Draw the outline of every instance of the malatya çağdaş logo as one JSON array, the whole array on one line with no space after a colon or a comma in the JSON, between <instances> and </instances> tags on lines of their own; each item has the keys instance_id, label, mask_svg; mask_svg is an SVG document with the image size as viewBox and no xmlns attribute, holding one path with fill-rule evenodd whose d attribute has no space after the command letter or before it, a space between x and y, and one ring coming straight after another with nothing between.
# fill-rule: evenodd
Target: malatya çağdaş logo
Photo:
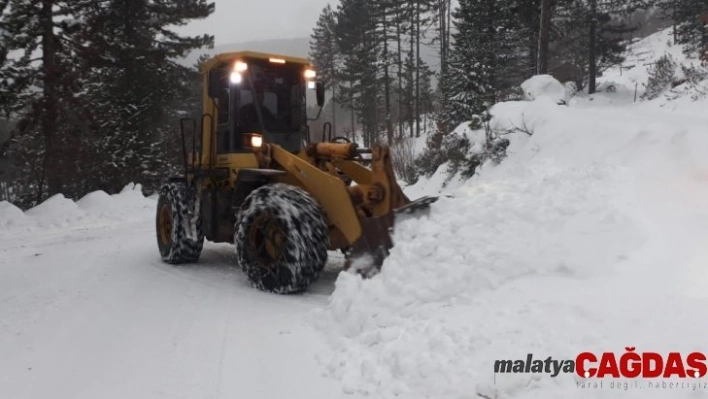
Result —
<instances>
[{"instance_id":1,"label":"malatya \u00e7a\u011fda\u015f logo","mask_svg":"<svg viewBox=\"0 0 708 399\"><path fill-rule=\"evenodd\" d=\"M589 352L580 353L575 359L563 360L554 360L551 356L544 359L534 359L533 355L529 353L525 359L511 360L495 360L494 367L494 373L544 373L556 378L561 373L574 373L583 378L644 378L648 379L657 378L702 378L708 373L707 358L702 352L695 352L684 354L677 352L672 352L663 355L656 352L636 352L636 347L626 347L624 353L618 355L613 352L605 352L601 354L596 354Z\"/></svg>"}]
</instances>

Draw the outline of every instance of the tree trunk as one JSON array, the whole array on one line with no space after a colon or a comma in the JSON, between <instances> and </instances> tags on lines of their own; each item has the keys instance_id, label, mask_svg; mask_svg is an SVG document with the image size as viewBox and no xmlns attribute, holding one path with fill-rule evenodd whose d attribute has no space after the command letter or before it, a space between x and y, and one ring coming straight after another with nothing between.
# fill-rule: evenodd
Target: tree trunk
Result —
<instances>
[{"instance_id":1,"label":"tree trunk","mask_svg":"<svg viewBox=\"0 0 708 399\"><path fill-rule=\"evenodd\" d=\"M332 103L331 101L332 107L332 127L333 137L337 137L337 133L336 114L336 86L334 83L332 86Z\"/></svg>"},{"instance_id":2,"label":"tree trunk","mask_svg":"<svg viewBox=\"0 0 708 399\"><path fill-rule=\"evenodd\" d=\"M351 140L355 143L357 139L356 132L355 108L354 99L354 98L352 94L350 94L351 100L350 98L351 120ZM353 88L353 82L350 83L350 88Z\"/></svg>"},{"instance_id":3,"label":"tree trunk","mask_svg":"<svg viewBox=\"0 0 708 399\"><path fill-rule=\"evenodd\" d=\"M488 80L489 78L489 83L492 89L487 99L490 104L495 104L497 101L497 94L500 86L499 83L499 69L500 65L498 65L496 53L495 51L487 51L488 65L490 66ZM492 40L499 42L499 37L496 28L496 16L493 6L490 15L494 16L487 21L487 26L486 35Z\"/></svg>"},{"instance_id":4,"label":"tree trunk","mask_svg":"<svg viewBox=\"0 0 708 399\"><path fill-rule=\"evenodd\" d=\"M441 75L444 75L446 68L446 62L447 58L446 53L446 21L445 17L447 12L446 7L447 0L440 0L439 5L438 15L439 21L440 57L440 67Z\"/></svg>"},{"instance_id":5,"label":"tree trunk","mask_svg":"<svg viewBox=\"0 0 708 399\"><path fill-rule=\"evenodd\" d=\"M414 66L413 57L414 57L415 41L415 36L414 21L411 21L410 30L410 44L409 59L410 61L408 74L407 78L408 92L407 111L408 115L407 116L409 124L410 134L411 139L415 134L415 126L413 118L414 111L414 107L413 103L414 99L414 74L413 70Z\"/></svg>"},{"instance_id":6,"label":"tree trunk","mask_svg":"<svg viewBox=\"0 0 708 399\"><path fill-rule=\"evenodd\" d=\"M336 108L336 90L338 82L337 81L336 74L337 68L334 51L335 45L332 40L328 42L329 52L330 57L328 61L329 65L330 73L330 77L332 88L332 127L333 137L337 137Z\"/></svg>"},{"instance_id":7,"label":"tree trunk","mask_svg":"<svg viewBox=\"0 0 708 399\"><path fill-rule=\"evenodd\" d=\"M398 116L397 120L399 133L399 138L402 139L404 135L403 132L403 100L403 88L402 77L403 71L402 60L401 31L401 16L400 11L397 14L396 28L397 42L397 58L398 80Z\"/></svg>"},{"instance_id":8,"label":"tree trunk","mask_svg":"<svg viewBox=\"0 0 708 399\"><path fill-rule=\"evenodd\" d=\"M369 128L369 143L365 146L370 147L372 144L381 142L381 134L380 111L378 105L371 108L371 122ZM364 93L370 94L364 98L370 98L376 105L380 104L378 94L380 93L379 86L379 72L378 68L374 68L370 77L369 78ZM365 40L365 48L375 48L379 50L380 39L378 36L379 32L377 28L377 22L376 17L372 17L369 22L369 31L372 32L368 36L368 44ZM379 63L378 50L375 54L374 62Z\"/></svg>"},{"instance_id":9,"label":"tree trunk","mask_svg":"<svg viewBox=\"0 0 708 399\"><path fill-rule=\"evenodd\" d=\"M416 90L415 107L416 129L416 137L420 137L420 0L416 0L416 53L415 70L416 74L415 81Z\"/></svg>"},{"instance_id":10,"label":"tree trunk","mask_svg":"<svg viewBox=\"0 0 708 399\"><path fill-rule=\"evenodd\" d=\"M387 132L387 142L390 147L393 143L393 138L394 130L391 117L390 92L389 65L388 31L387 16L385 11L383 17L383 35L384 49L383 53L384 59L384 74L385 96L385 120Z\"/></svg>"},{"instance_id":11,"label":"tree trunk","mask_svg":"<svg viewBox=\"0 0 708 399\"><path fill-rule=\"evenodd\" d=\"M589 56L588 60L589 68L589 74L588 93L592 94L596 92L596 76L597 72L596 57L596 48L597 10L597 0L590 0L591 12L589 35Z\"/></svg>"},{"instance_id":12,"label":"tree trunk","mask_svg":"<svg viewBox=\"0 0 708 399\"><path fill-rule=\"evenodd\" d=\"M447 29L445 42L446 44L446 60L448 60L450 47L451 30L452 24L452 9L451 0L447 0L447 10L446 23Z\"/></svg>"},{"instance_id":13,"label":"tree trunk","mask_svg":"<svg viewBox=\"0 0 708 399\"><path fill-rule=\"evenodd\" d=\"M673 42L674 46L678 41L677 26L677 1L679 0L673 0L672 18L673 26Z\"/></svg>"},{"instance_id":14,"label":"tree trunk","mask_svg":"<svg viewBox=\"0 0 708 399\"><path fill-rule=\"evenodd\" d=\"M551 4L552 0L541 0L541 18L539 36L537 70L537 74L547 74L548 72L549 47L551 20Z\"/></svg>"},{"instance_id":15,"label":"tree trunk","mask_svg":"<svg viewBox=\"0 0 708 399\"><path fill-rule=\"evenodd\" d=\"M39 203L43 198L43 188L46 183L48 191L46 195L50 196L58 193L62 184L56 180L57 174L49 171L56 171L57 156L54 152L54 136L57 118L56 66L56 40L54 32L53 15L54 0L42 0L39 18L42 31L42 54L43 90L41 104L41 133L44 140L45 150L37 199Z\"/></svg>"}]
</instances>

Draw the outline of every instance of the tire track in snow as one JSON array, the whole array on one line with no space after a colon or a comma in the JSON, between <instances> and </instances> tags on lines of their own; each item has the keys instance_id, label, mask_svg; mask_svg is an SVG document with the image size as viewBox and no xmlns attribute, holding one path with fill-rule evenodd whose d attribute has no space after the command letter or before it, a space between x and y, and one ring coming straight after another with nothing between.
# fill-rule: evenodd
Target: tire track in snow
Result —
<instances>
[{"instance_id":1,"label":"tire track in snow","mask_svg":"<svg viewBox=\"0 0 708 399\"><path fill-rule=\"evenodd\" d=\"M231 245L208 244L198 264L175 267L161 262L156 248L152 220L139 223L127 223L68 232L48 232L32 238L18 237L1 244L0 255L4 263L0 270L0 312L3 316L0 328L0 386L7 397L39 398L59 396L78 399L175 398L285 397L301 391L308 397L344 398L337 384L320 377L314 358L323 348L316 333L303 322L306 312L325 303L332 290L337 271L336 256L318 283L305 295L283 296L262 293L252 288L233 261ZM311 382L304 391L302 381Z\"/></svg>"}]
</instances>

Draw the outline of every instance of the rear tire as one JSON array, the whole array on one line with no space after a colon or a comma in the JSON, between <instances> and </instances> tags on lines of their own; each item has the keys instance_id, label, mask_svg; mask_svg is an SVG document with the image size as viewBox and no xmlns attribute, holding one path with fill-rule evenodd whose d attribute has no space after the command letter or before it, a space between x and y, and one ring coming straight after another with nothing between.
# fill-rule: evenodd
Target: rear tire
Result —
<instances>
[{"instance_id":1,"label":"rear tire","mask_svg":"<svg viewBox=\"0 0 708 399\"><path fill-rule=\"evenodd\" d=\"M281 294L289 294L305 291L310 284L318 279L327 262L329 231L324 212L318 202L307 192L295 186L278 183L263 186L253 191L245 200L236 221L234 239L237 259L242 269L254 286L263 291Z\"/></svg>"},{"instance_id":2,"label":"rear tire","mask_svg":"<svg viewBox=\"0 0 708 399\"><path fill-rule=\"evenodd\" d=\"M156 220L156 229L158 246L162 259L169 264L195 263L199 259L203 246L204 238L197 196L193 189L187 188L184 184L170 183L161 188L158 201Z\"/></svg>"}]
</instances>

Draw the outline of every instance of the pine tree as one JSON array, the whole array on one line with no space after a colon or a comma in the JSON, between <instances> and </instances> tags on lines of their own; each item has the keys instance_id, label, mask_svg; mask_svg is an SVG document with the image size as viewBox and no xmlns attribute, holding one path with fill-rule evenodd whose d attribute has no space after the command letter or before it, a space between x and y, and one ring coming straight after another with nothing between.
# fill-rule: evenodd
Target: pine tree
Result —
<instances>
[{"instance_id":1,"label":"pine tree","mask_svg":"<svg viewBox=\"0 0 708 399\"><path fill-rule=\"evenodd\" d=\"M336 34L337 24L336 14L329 4L322 11L314 28L311 36L310 49L310 56L319 76L326 88L331 90L332 94L332 130L333 136L337 136L336 108L337 94L337 88L339 83L338 74L340 54L337 42Z\"/></svg>"},{"instance_id":2,"label":"pine tree","mask_svg":"<svg viewBox=\"0 0 708 399\"><path fill-rule=\"evenodd\" d=\"M541 0L541 9L540 13L541 19L539 26L537 59L536 72L539 74L547 74L549 70L549 51L551 28L553 7L552 6L552 0Z\"/></svg>"},{"instance_id":3,"label":"pine tree","mask_svg":"<svg viewBox=\"0 0 708 399\"><path fill-rule=\"evenodd\" d=\"M405 99L407 91L404 82L404 61L405 37L409 28L410 19L408 15L408 10L404 5L406 0L392 0L391 5L394 13L392 23L395 27L394 38L396 45L395 61L396 67L396 79L395 83L396 89L396 108L398 131L398 138L402 139L404 135L405 113L406 103Z\"/></svg>"},{"instance_id":4,"label":"pine tree","mask_svg":"<svg viewBox=\"0 0 708 399\"><path fill-rule=\"evenodd\" d=\"M435 93L432 84L432 78L435 74L428 65L421 61L422 68L420 76L421 83L420 84L420 108L421 114L424 118L424 122L422 130L423 133L429 133L427 129L428 127L428 118L434 114L436 94Z\"/></svg>"},{"instance_id":5,"label":"pine tree","mask_svg":"<svg viewBox=\"0 0 708 399\"><path fill-rule=\"evenodd\" d=\"M86 33L93 41L93 51L85 55L92 71L90 78L91 89L88 97L95 106L94 118L98 121L96 150L101 163L94 166L104 172L99 174L101 188L113 191L132 181L139 180L148 187L157 187L171 165L164 161L164 153L171 136L175 134L178 114L171 107L179 99L189 95L189 86L193 82L192 71L176 63L174 59L185 56L190 50L213 46L213 36L183 37L168 29L172 26L182 25L193 19L205 18L213 12L214 5L203 0L186 0L174 3L149 0L110 0L106 5L95 7L87 20Z\"/></svg>"},{"instance_id":6,"label":"pine tree","mask_svg":"<svg viewBox=\"0 0 708 399\"><path fill-rule=\"evenodd\" d=\"M513 67L518 60L518 37L514 27L515 25L513 9L509 3L503 3L493 0L461 0L453 15L456 31L452 34L454 42L449 61L450 76L456 77L446 81L449 86L448 125L456 125L465 121L472 121L495 103L502 94L516 83L513 78Z\"/></svg>"},{"instance_id":7,"label":"pine tree","mask_svg":"<svg viewBox=\"0 0 708 399\"><path fill-rule=\"evenodd\" d=\"M433 21L437 27L437 34L433 39L433 43L438 43L439 47L438 53L440 58L440 75L445 75L447 68L447 62L449 58L451 31L451 0L436 0L433 4L434 17Z\"/></svg>"},{"instance_id":8,"label":"pine tree","mask_svg":"<svg viewBox=\"0 0 708 399\"><path fill-rule=\"evenodd\" d=\"M382 76L381 78L384 89L383 95L384 103L384 122L386 133L386 138L388 145L392 145L394 138L394 129L392 117L392 86L394 83L391 74L391 68L393 57L392 47L390 42L396 38L394 29L396 22L396 8L398 5L398 0L376 0L374 3L374 11L380 33L378 34L379 40L382 44L379 55L380 62L379 63Z\"/></svg>"},{"instance_id":9,"label":"pine tree","mask_svg":"<svg viewBox=\"0 0 708 399\"><path fill-rule=\"evenodd\" d=\"M437 24L438 31L436 37L434 37L433 42L437 41L439 45L440 68L437 75L438 87L436 98L437 102L437 107L433 106L431 112L434 112L435 126L435 134L445 134L454 128L447 124L448 119L446 113L450 108L449 102L450 92L449 83L451 78L449 74L449 63L451 43L452 9L452 5L450 0L438 0L435 5L436 15L435 21Z\"/></svg>"},{"instance_id":10,"label":"pine tree","mask_svg":"<svg viewBox=\"0 0 708 399\"><path fill-rule=\"evenodd\" d=\"M579 90L585 86L580 76L588 76L588 93L594 93L596 89L595 81L597 74L607 67L624 61L622 54L626 46L624 38L636 28L622 21L624 17L639 9L646 8L651 2L644 0L629 0L621 2L613 0L561 0L555 11L554 23L557 29L556 39L553 44L556 49L557 63L569 63L580 71L577 83Z\"/></svg>"},{"instance_id":11,"label":"pine tree","mask_svg":"<svg viewBox=\"0 0 708 399\"><path fill-rule=\"evenodd\" d=\"M13 134L10 152L19 171L15 184L31 188L32 197L18 199L21 205L30 206L65 189L70 192L69 181L77 172L75 158L78 154L75 149L78 138L70 133L75 133L79 126L70 124L80 119L77 115L76 93L80 90L80 71L75 54L82 44L77 37L77 15L86 5L85 1L44 0L31 2L19 0L7 0L1 4L4 12L0 21L0 42L2 61L0 72L0 87L3 93L0 97L0 107L7 116L13 116L18 119L17 127ZM11 59L5 57L11 52L20 52L19 57Z\"/></svg>"},{"instance_id":12,"label":"pine tree","mask_svg":"<svg viewBox=\"0 0 708 399\"><path fill-rule=\"evenodd\" d=\"M326 32L335 25L336 51L339 56L334 75L338 80L335 88L340 104L352 110L363 130L365 145L383 141L393 144L395 136L402 137L405 122L412 137L421 133L421 116L428 111L426 102L429 92L426 72L429 68L420 58L421 48L425 44L426 34L442 18L443 27L438 29L441 51L448 51L451 14L449 10L450 0L343 0L338 7L334 17L328 16L330 8L325 8L313 32L311 46L311 55L320 70L327 69L326 62L327 46L322 46L327 40ZM355 123L352 119L352 129Z\"/></svg>"},{"instance_id":13,"label":"pine tree","mask_svg":"<svg viewBox=\"0 0 708 399\"><path fill-rule=\"evenodd\" d=\"M708 16L708 3L704 0L664 0L659 3L660 7L673 19L675 26L675 38L677 43L683 44L687 45L685 50L690 54L700 52L702 53L708 51L708 30L706 23Z\"/></svg>"},{"instance_id":14,"label":"pine tree","mask_svg":"<svg viewBox=\"0 0 708 399\"><path fill-rule=\"evenodd\" d=\"M207 17L214 7L202 0L185 0L171 4L149 0L102 1L88 0L44 0L33 2L9 0L0 4L3 13L0 22L0 85L0 106L3 112L18 119L9 153L18 167L18 183L32 189L32 198L20 198L21 205L30 206L59 191L73 199L98 188L116 191L129 181L141 181L152 176L154 183L170 165L164 161L162 143L167 144L167 134L173 137L182 94L186 95L194 81L193 73L175 63L174 59L195 48L210 44L213 40L210 36L181 37L168 29L172 26L179 26L191 19ZM7 53L20 51L20 58L7 59Z\"/></svg>"},{"instance_id":15,"label":"pine tree","mask_svg":"<svg viewBox=\"0 0 708 399\"><path fill-rule=\"evenodd\" d=\"M411 32L411 49L409 58L415 61L411 66L413 73L410 79L414 82L415 92L410 94L414 99L414 109L412 113L415 120L415 137L420 137L421 127L420 128L421 114L421 73L424 68L421 58L421 43L425 36L425 31L430 24L432 24L433 20L431 13L434 14L436 5L435 0L411 0L412 31ZM413 126L411 126L411 132L413 132Z\"/></svg>"},{"instance_id":16,"label":"pine tree","mask_svg":"<svg viewBox=\"0 0 708 399\"><path fill-rule=\"evenodd\" d=\"M539 4L537 0L498 0L493 16L497 26L491 30L498 47L491 59L496 73L494 84L496 94L493 102L512 100L518 98L516 94L518 85L535 74L537 58L538 35L540 18L538 10Z\"/></svg>"},{"instance_id":17,"label":"pine tree","mask_svg":"<svg viewBox=\"0 0 708 399\"><path fill-rule=\"evenodd\" d=\"M341 95L358 114L362 125L364 146L368 146L379 141L380 137L380 114L378 105L381 99L378 61L380 40L377 30L377 23L373 9L371 0L342 0L337 11L337 42L342 54L343 63L340 73L342 83L339 89Z\"/></svg>"}]
</instances>

